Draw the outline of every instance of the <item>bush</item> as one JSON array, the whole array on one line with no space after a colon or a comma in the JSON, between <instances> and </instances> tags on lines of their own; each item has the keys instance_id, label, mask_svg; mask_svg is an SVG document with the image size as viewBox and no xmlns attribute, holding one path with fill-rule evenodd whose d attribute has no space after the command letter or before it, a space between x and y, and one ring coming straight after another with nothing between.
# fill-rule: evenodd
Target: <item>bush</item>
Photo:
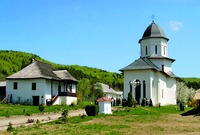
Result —
<instances>
[{"instance_id":1,"label":"bush","mask_svg":"<svg viewBox=\"0 0 200 135\"><path fill-rule=\"evenodd\" d=\"M133 97L131 92L129 92L128 95L127 105L128 107L132 107L134 102L133 101Z\"/></svg>"},{"instance_id":2,"label":"bush","mask_svg":"<svg viewBox=\"0 0 200 135\"><path fill-rule=\"evenodd\" d=\"M68 112L70 112L68 110L64 110L61 115L62 115L62 118L61 118L64 123L68 122L67 121Z\"/></svg>"},{"instance_id":3,"label":"bush","mask_svg":"<svg viewBox=\"0 0 200 135\"><path fill-rule=\"evenodd\" d=\"M27 123L33 123L34 121L34 119L29 119L28 118Z\"/></svg>"},{"instance_id":4,"label":"bush","mask_svg":"<svg viewBox=\"0 0 200 135\"><path fill-rule=\"evenodd\" d=\"M116 104L118 107L121 103L121 99L117 98L116 100Z\"/></svg>"},{"instance_id":5,"label":"bush","mask_svg":"<svg viewBox=\"0 0 200 135\"><path fill-rule=\"evenodd\" d=\"M146 106L146 99L143 99L142 102L141 106Z\"/></svg>"},{"instance_id":6,"label":"bush","mask_svg":"<svg viewBox=\"0 0 200 135\"><path fill-rule=\"evenodd\" d=\"M86 114L89 116L96 116L99 112L99 106L97 105L87 105L85 108Z\"/></svg>"},{"instance_id":7,"label":"bush","mask_svg":"<svg viewBox=\"0 0 200 135\"><path fill-rule=\"evenodd\" d=\"M127 106L127 101L124 97L124 99L122 99L122 106L125 107Z\"/></svg>"},{"instance_id":8,"label":"bush","mask_svg":"<svg viewBox=\"0 0 200 135\"><path fill-rule=\"evenodd\" d=\"M40 104L38 108L40 112L44 112L43 111L45 107L44 106L44 104Z\"/></svg>"},{"instance_id":9,"label":"bush","mask_svg":"<svg viewBox=\"0 0 200 135\"><path fill-rule=\"evenodd\" d=\"M10 121L7 128L8 133L9 132L12 132L14 129L12 125L13 125Z\"/></svg>"},{"instance_id":10,"label":"bush","mask_svg":"<svg viewBox=\"0 0 200 135\"><path fill-rule=\"evenodd\" d=\"M151 99L150 98L149 105L151 108L153 105L153 103Z\"/></svg>"},{"instance_id":11,"label":"bush","mask_svg":"<svg viewBox=\"0 0 200 135\"><path fill-rule=\"evenodd\" d=\"M190 107L197 108L198 106L198 101L194 99L193 100L188 102L188 106Z\"/></svg>"}]
</instances>

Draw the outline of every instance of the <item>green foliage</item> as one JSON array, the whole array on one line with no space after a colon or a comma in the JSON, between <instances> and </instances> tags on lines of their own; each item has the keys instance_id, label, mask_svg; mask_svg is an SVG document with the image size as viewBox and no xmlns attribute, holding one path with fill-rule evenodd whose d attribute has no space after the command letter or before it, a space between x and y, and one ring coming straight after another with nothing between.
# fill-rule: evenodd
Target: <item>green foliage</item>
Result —
<instances>
[{"instance_id":1,"label":"green foliage","mask_svg":"<svg viewBox=\"0 0 200 135\"><path fill-rule=\"evenodd\" d=\"M95 84L97 82L101 82L107 84L113 88L117 90L122 90L123 88L123 75L122 75L118 73L107 72L107 71L95 68L87 67L88 66L70 65L66 65L56 64L43 59L38 56L37 55L23 52L15 51L5 51L1 50L0 53L0 76L0 80L5 80L6 77L20 70L31 63L31 60L34 59L38 61L42 61L46 63L51 64L55 69L60 70L65 70L69 71L69 73L77 79L80 80L84 78L86 78L89 80L90 80L91 85Z\"/></svg>"},{"instance_id":2,"label":"green foliage","mask_svg":"<svg viewBox=\"0 0 200 135\"><path fill-rule=\"evenodd\" d=\"M129 92L128 95L127 103L128 107L132 107L134 102L133 97L131 92Z\"/></svg>"},{"instance_id":3,"label":"green foliage","mask_svg":"<svg viewBox=\"0 0 200 135\"><path fill-rule=\"evenodd\" d=\"M182 78L178 81L183 82L188 86L186 87L192 88L196 90L200 89L200 78Z\"/></svg>"},{"instance_id":4,"label":"green foliage","mask_svg":"<svg viewBox=\"0 0 200 135\"><path fill-rule=\"evenodd\" d=\"M177 94L176 92L178 102L183 103L189 103L187 102L192 101L193 98L195 94L195 90L192 88L188 88L185 83L181 82L177 82Z\"/></svg>"},{"instance_id":5,"label":"green foliage","mask_svg":"<svg viewBox=\"0 0 200 135\"><path fill-rule=\"evenodd\" d=\"M92 92L91 91L92 94L95 98L96 99L103 97L103 91L102 87L100 83L97 83L93 85Z\"/></svg>"},{"instance_id":6,"label":"green foliage","mask_svg":"<svg viewBox=\"0 0 200 135\"><path fill-rule=\"evenodd\" d=\"M99 111L99 106L97 105L87 105L85 108L86 114L89 116L94 116L98 115Z\"/></svg>"},{"instance_id":7,"label":"green foliage","mask_svg":"<svg viewBox=\"0 0 200 135\"><path fill-rule=\"evenodd\" d=\"M64 110L61 115L62 115L61 119L65 124L67 122L67 118L69 110L68 112L68 110Z\"/></svg>"},{"instance_id":8,"label":"green foliage","mask_svg":"<svg viewBox=\"0 0 200 135\"><path fill-rule=\"evenodd\" d=\"M10 121L7 128L8 133L9 132L13 132L14 129L12 125L13 125Z\"/></svg>"},{"instance_id":9,"label":"green foliage","mask_svg":"<svg viewBox=\"0 0 200 135\"><path fill-rule=\"evenodd\" d=\"M40 104L38 107L39 111L42 113L45 108L44 104Z\"/></svg>"},{"instance_id":10,"label":"green foliage","mask_svg":"<svg viewBox=\"0 0 200 135\"><path fill-rule=\"evenodd\" d=\"M79 82L77 86L77 94L78 102L82 102L83 98L84 97L88 96L90 92L90 90L91 86L90 88L91 85L89 80L85 78L84 78L80 80L79 81Z\"/></svg>"},{"instance_id":11,"label":"green foliage","mask_svg":"<svg viewBox=\"0 0 200 135\"><path fill-rule=\"evenodd\" d=\"M33 114L37 114L41 113L38 108L38 106L19 105L9 104L0 104L0 117L5 116L5 117L9 117L15 115L24 115L29 116ZM70 110L80 109L84 109L86 105L89 105L90 103L91 102L87 102L85 101L80 104L72 106L60 105L49 106L45 106L45 110L44 108L43 112L56 112L67 109Z\"/></svg>"}]
</instances>

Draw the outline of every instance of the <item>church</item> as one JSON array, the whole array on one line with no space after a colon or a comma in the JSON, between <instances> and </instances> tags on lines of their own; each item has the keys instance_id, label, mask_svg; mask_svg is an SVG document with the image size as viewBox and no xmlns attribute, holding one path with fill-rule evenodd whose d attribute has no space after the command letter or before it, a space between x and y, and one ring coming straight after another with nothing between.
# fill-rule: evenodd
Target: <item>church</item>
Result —
<instances>
[{"instance_id":1,"label":"church","mask_svg":"<svg viewBox=\"0 0 200 135\"><path fill-rule=\"evenodd\" d=\"M176 60L168 57L168 46L167 44L169 39L166 36L163 30L153 21L146 29L142 37L139 41L140 47L140 58L139 58L127 66L119 70L124 74L124 98L128 99L127 98L130 91L132 92L133 97L138 104L141 104L143 99L151 100L154 106L157 105L176 105L176 83L177 77L172 71L172 63Z\"/></svg>"}]
</instances>

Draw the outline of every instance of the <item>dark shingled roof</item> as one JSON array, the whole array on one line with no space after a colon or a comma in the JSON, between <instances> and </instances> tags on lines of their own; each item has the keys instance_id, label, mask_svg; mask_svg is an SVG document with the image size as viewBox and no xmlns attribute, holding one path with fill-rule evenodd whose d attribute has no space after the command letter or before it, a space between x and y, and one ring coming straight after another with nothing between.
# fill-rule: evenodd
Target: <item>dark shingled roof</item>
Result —
<instances>
[{"instance_id":1,"label":"dark shingled roof","mask_svg":"<svg viewBox=\"0 0 200 135\"><path fill-rule=\"evenodd\" d=\"M141 40L150 38L154 37L152 38L163 38L167 40L169 40L166 36L164 32L158 25L153 22L146 28L146 29L142 37L139 41L140 44Z\"/></svg>"},{"instance_id":2,"label":"dark shingled roof","mask_svg":"<svg viewBox=\"0 0 200 135\"><path fill-rule=\"evenodd\" d=\"M33 62L29 65L16 73L13 74L7 77L6 79L32 79L41 78L55 80L67 80L78 81L73 77L72 77L70 73L65 70L57 71L50 65L42 62L35 61Z\"/></svg>"},{"instance_id":3,"label":"dark shingled roof","mask_svg":"<svg viewBox=\"0 0 200 135\"><path fill-rule=\"evenodd\" d=\"M78 82L78 80L73 77L67 70L61 70L57 71L53 71L57 76L58 77L63 80L72 80Z\"/></svg>"},{"instance_id":4,"label":"dark shingled roof","mask_svg":"<svg viewBox=\"0 0 200 135\"><path fill-rule=\"evenodd\" d=\"M140 58L136 60L132 63L125 67L119 70L121 71L124 72L122 71L135 70L139 70L148 69L155 70L161 72L166 75L170 77L174 77L177 78L177 77L174 73L170 71L171 72L165 72L163 71L153 63L147 58Z\"/></svg>"},{"instance_id":5,"label":"dark shingled roof","mask_svg":"<svg viewBox=\"0 0 200 135\"><path fill-rule=\"evenodd\" d=\"M120 71L131 70L147 69L154 69L160 71L160 69L148 59L146 58L140 58L136 60L132 63L125 67L121 69L120 70Z\"/></svg>"}]
</instances>

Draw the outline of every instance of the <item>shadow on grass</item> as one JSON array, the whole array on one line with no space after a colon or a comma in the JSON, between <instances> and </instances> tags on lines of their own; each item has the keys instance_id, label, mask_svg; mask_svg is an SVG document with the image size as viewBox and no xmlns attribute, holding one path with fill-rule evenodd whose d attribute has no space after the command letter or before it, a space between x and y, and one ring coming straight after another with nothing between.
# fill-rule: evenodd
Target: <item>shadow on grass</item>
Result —
<instances>
[{"instance_id":1,"label":"shadow on grass","mask_svg":"<svg viewBox=\"0 0 200 135\"><path fill-rule=\"evenodd\" d=\"M181 116L188 116L192 115L196 116L200 116L200 108L195 108L193 109L188 111L181 114Z\"/></svg>"}]
</instances>

